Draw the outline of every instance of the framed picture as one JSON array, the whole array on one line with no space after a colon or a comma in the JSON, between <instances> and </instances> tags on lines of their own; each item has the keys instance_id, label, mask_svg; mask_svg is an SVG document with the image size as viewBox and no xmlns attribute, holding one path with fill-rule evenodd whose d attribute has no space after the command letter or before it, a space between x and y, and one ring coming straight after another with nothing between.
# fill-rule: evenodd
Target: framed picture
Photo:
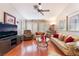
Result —
<instances>
[{"instance_id":1,"label":"framed picture","mask_svg":"<svg viewBox=\"0 0 79 59\"><path fill-rule=\"evenodd\" d=\"M79 14L75 14L77 15L69 16L68 19L68 31L79 31Z\"/></svg>"},{"instance_id":2,"label":"framed picture","mask_svg":"<svg viewBox=\"0 0 79 59\"><path fill-rule=\"evenodd\" d=\"M4 13L4 23L12 24L16 24L16 17L14 17L14 16L9 14L5 12Z\"/></svg>"},{"instance_id":3,"label":"framed picture","mask_svg":"<svg viewBox=\"0 0 79 59\"><path fill-rule=\"evenodd\" d=\"M66 31L66 19L62 20L60 20L59 23L59 30L64 31Z\"/></svg>"}]
</instances>

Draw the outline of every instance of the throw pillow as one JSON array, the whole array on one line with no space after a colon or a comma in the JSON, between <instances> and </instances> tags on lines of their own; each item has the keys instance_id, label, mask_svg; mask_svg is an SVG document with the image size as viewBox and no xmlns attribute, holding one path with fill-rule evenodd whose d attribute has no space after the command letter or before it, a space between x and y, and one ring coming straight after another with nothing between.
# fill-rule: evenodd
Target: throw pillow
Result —
<instances>
[{"instance_id":1,"label":"throw pillow","mask_svg":"<svg viewBox=\"0 0 79 59\"><path fill-rule=\"evenodd\" d=\"M54 39L55 38L58 38L60 36L58 35L60 34L57 33L53 34Z\"/></svg>"},{"instance_id":2,"label":"throw pillow","mask_svg":"<svg viewBox=\"0 0 79 59\"><path fill-rule=\"evenodd\" d=\"M63 34L59 34L59 39L62 41L64 41L65 36Z\"/></svg>"},{"instance_id":3,"label":"throw pillow","mask_svg":"<svg viewBox=\"0 0 79 59\"><path fill-rule=\"evenodd\" d=\"M72 36L68 35L64 40L65 43L72 42L74 42L74 38Z\"/></svg>"}]
</instances>

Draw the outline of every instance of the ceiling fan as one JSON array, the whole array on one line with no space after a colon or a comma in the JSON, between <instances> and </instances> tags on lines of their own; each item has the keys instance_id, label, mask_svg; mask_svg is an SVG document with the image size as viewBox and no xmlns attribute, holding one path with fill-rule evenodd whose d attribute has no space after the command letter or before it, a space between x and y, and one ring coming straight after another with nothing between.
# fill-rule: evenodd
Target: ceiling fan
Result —
<instances>
[{"instance_id":1,"label":"ceiling fan","mask_svg":"<svg viewBox=\"0 0 79 59\"><path fill-rule=\"evenodd\" d=\"M36 10L43 15L45 14L42 12L49 12L51 10L47 9L42 9L42 7L41 3L37 3L39 4L33 6L35 10Z\"/></svg>"}]
</instances>

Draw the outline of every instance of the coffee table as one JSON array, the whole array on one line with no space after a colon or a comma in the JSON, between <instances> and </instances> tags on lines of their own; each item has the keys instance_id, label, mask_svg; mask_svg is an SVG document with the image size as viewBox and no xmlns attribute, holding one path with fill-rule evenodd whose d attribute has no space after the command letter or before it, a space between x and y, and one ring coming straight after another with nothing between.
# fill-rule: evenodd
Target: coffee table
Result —
<instances>
[{"instance_id":1,"label":"coffee table","mask_svg":"<svg viewBox=\"0 0 79 59\"><path fill-rule=\"evenodd\" d=\"M42 41L41 36L37 36L36 38L37 44L38 46L43 47L48 47L49 38L46 38L46 42L44 44Z\"/></svg>"}]
</instances>

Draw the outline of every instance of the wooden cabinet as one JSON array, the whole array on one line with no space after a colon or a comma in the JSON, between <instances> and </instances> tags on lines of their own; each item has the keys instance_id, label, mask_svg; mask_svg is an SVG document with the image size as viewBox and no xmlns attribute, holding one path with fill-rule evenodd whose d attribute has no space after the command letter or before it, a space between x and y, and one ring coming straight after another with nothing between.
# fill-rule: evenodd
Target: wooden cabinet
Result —
<instances>
[{"instance_id":1,"label":"wooden cabinet","mask_svg":"<svg viewBox=\"0 0 79 59\"><path fill-rule=\"evenodd\" d=\"M0 54L2 55L8 51L10 50L11 44L11 40L9 39L5 40L1 40L0 43Z\"/></svg>"},{"instance_id":2,"label":"wooden cabinet","mask_svg":"<svg viewBox=\"0 0 79 59\"><path fill-rule=\"evenodd\" d=\"M17 36L17 44L20 44L22 41L22 37L24 36Z\"/></svg>"},{"instance_id":3,"label":"wooden cabinet","mask_svg":"<svg viewBox=\"0 0 79 59\"><path fill-rule=\"evenodd\" d=\"M11 49L17 45L17 25L13 24L9 24L5 23L7 24L3 23L5 24L1 23L0 24L0 55L2 55L7 52L11 50Z\"/></svg>"},{"instance_id":4,"label":"wooden cabinet","mask_svg":"<svg viewBox=\"0 0 79 59\"><path fill-rule=\"evenodd\" d=\"M14 35L16 36L11 36L6 38L0 39L0 55L2 55L6 53L15 47L20 43L22 42L20 41L22 41L20 36Z\"/></svg>"}]
</instances>

